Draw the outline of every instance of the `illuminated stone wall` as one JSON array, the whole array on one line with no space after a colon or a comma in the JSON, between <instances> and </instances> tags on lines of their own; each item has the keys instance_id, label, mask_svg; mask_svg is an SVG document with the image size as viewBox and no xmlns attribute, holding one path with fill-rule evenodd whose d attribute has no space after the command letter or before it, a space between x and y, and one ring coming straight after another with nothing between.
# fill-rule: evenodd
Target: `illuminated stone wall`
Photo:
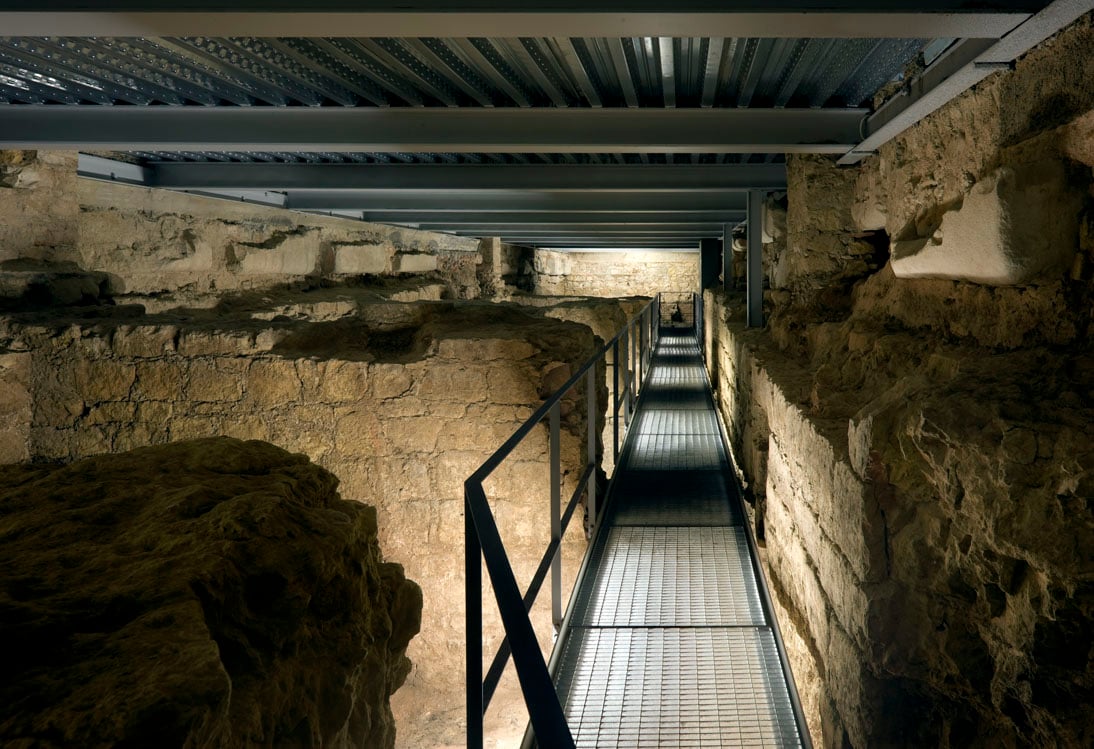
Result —
<instances>
[{"instance_id":1,"label":"illuminated stone wall","mask_svg":"<svg viewBox=\"0 0 1094 749\"><path fill-rule=\"evenodd\" d=\"M786 246L773 268L765 303L769 324L763 331L745 329L742 298L709 294L706 338L718 399L754 500L752 518L765 537L764 566L772 585L814 737L822 746L1085 746L1094 730L1087 705L1094 697L1094 671L1088 658L1094 603L1090 556L1094 535L1088 499L1094 494L1093 360L1088 347L1092 286L1090 111L1094 106L1094 21L1089 15L1019 61L1015 71L997 74L906 132L857 169L841 169L822 157L790 156ZM900 243L925 239L947 248L947 261L922 277L901 270L901 259L916 254ZM989 250L1005 260L995 280L972 277ZM961 211L982 220L980 236L963 242ZM998 185L1007 168L1017 175L1009 187ZM999 188L985 209L987 180Z\"/></svg>"}]
</instances>

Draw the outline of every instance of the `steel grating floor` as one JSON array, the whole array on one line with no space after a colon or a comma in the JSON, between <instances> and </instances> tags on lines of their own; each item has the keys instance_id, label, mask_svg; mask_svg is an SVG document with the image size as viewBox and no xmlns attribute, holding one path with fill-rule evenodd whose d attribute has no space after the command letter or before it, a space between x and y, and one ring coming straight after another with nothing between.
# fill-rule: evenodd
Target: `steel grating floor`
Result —
<instances>
[{"instance_id":1,"label":"steel grating floor","mask_svg":"<svg viewBox=\"0 0 1094 749\"><path fill-rule=\"evenodd\" d=\"M578 747L801 747L801 743L772 630L763 609L739 507L696 339L675 332L662 334L616 477L604 525L590 552L587 571L577 591L555 673L557 690Z\"/></svg>"}]
</instances>

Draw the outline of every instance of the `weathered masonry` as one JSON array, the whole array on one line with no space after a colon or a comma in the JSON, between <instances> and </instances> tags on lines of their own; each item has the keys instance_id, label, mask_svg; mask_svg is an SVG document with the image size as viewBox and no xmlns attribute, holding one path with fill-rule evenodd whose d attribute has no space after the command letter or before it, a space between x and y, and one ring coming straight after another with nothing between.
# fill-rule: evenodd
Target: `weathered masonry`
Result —
<instances>
[{"instance_id":1,"label":"weathered masonry","mask_svg":"<svg viewBox=\"0 0 1094 749\"><path fill-rule=\"evenodd\" d=\"M74 0L39 4L0 0L0 613L12 675L0 688L0 734L5 742L442 747L464 744L464 479L655 294L700 295L701 349L813 743L818 746L1087 746L1094 742L1094 399L1094 3L1087 0L678 2L523 0L499 10L433 0L311 3L120 0L103 9ZM528 584L550 532L547 429L536 429L486 488L519 584ZM610 358L597 387L599 414L577 395L562 400L559 460L567 497L584 471L591 423L602 487L615 471L605 407L619 389ZM519 746L527 716L519 683L510 669L483 721L496 746ZM571 587L588 545L577 522L560 546L565 589ZM530 622L546 654L554 637L551 611L537 603ZM482 645L493 652L506 634L486 597ZM586 722L578 746L597 745Z\"/></svg>"}]
</instances>

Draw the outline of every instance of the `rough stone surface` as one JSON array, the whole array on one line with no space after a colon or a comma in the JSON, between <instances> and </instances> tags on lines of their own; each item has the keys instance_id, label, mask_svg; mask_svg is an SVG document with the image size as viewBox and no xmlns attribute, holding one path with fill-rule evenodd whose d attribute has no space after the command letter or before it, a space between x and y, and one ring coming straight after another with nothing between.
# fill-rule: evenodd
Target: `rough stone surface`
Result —
<instances>
[{"instance_id":1,"label":"rough stone surface","mask_svg":"<svg viewBox=\"0 0 1094 749\"><path fill-rule=\"evenodd\" d=\"M766 337L726 318L726 308L714 302L711 332L720 403L757 502L756 522L764 528L768 574L802 641L792 659L807 684L822 683L809 705L813 731L828 746L923 745L1086 745L1094 728L1080 706L1094 696L1094 670L1083 654L1089 651L1094 592L1089 583L1094 528L1088 508L1094 477L1093 412L1085 396L1094 384L1094 358L1035 347L1003 353L872 323L868 316L815 329L813 355L805 359L782 352Z\"/></svg>"},{"instance_id":2,"label":"rough stone surface","mask_svg":"<svg viewBox=\"0 0 1094 749\"><path fill-rule=\"evenodd\" d=\"M76 193L76 153L52 151L0 151L0 263L19 258L56 262L73 262L77 260L78 208Z\"/></svg>"},{"instance_id":3,"label":"rough stone surface","mask_svg":"<svg viewBox=\"0 0 1094 749\"><path fill-rule=\"evenodd\" d=\"M0 469L0 611L5 678L0 689L0 740L7 746L394 746L395 732L388 699L411 671L405 648L420 626L421 593L397 565L382 562L373 508L338 498L336 477L306 460L265 443L220 438L185 442L81 460L63 467L7 466Z\"/></svg>"},{"instance_id":4,"label":"rough stone surface","mask_svg":"<svg viewBox=\"0 0 1094 749\"><path fill-rule=\"evenodd\" d=\"M248 204L90 180L79 179L79 256L82 267L112 274L117 280L118 291L133 295L155 295L169 292L210 293L277 285L302 277L337 278L342 275L437 272L441 255L465 255L473 267L478 261L477 240L311 215ZM454 292L452 296L467 297L467 293Z\"/></svg>"},{"instance_id":5,"label":"rough stone surface","mask_svg":"<svg viewBox=\"0 0 1094 749\"><path fill-rule=\"evenodd\" d=\"M606 297L653 296L659 292L692 291L699 289L698 272L698 254L689 252L567 252L536 249L534 259L535 276L534 287L536 294L563 296L597 296Z\"/></svg>"},{"instance_id":6,"label":"rough stone surface","mask_svg":"<svg viewBox=\"0 0 1094 749\"><path fill-rule=\"evenodd\" d=\"M1020 60L1014 72L997 74L904 133L857 169L842 170L823 157L790 157L787 250L773 265L766 331L745 329L742 299L708 294L708 364L751 497L753 522L765 538L764 559L815 741L826 747L919 746L1090 746L1094 725L1084 707L1094 696L1094 587L1094 525L1090 509L1094 476L1094 363L1089 346L1092 302L1090 210L1091 176L1083 151L1094 91L1089 77L1074 78L1094 61L1094 17L1088 15ZM948 278L898 278L899 257L888 263L889 242L934 238L940 226ZM988 237L1013 275L976 276L973 252ZM957 232L954 219L979 197L996 201Z\"/></svg>"},{"instance_id":7,"label":"rough stone surface","mask_svg":"<svg viewBox=\"0 0 1094 749\"><path fill-rule=\"evenodd\" d=\"M854 281L878 267L877 248L849 228L853 223L851 198L857 177L855 171L837 168L832 158L813 155L792 155L787 158L788 174L787 249L778 258L771 271L770 284L772 288L789 290L797 296L799 305L813 301L823 306L829 303L832 295L842 295Z\"/></svg>"},{"instance_id":8,"label":"rough stone surface","mask_svg":"<svg viewBox=\"0 0 1094 749\"><path fill-rule=\"evenodd\" d=\"M922 220L914 233L920 236L898 238L892 245L892 270L898 278L944 278L968 280L986 284L1009 285L1027 282L1041 274L1058 275L1071 265L1078 229L1078 215L1084 201L1083 193L1071 188L1063 161L1055 159L1031 164L998 167L974 184L957 204L944 211L939 218ZM1046 222L1045 216L1054 216L1054 221Z\"/></svg>"},{"instance_id":9,"label":"rough stone surface","mask_svg":"<svg viewBox=\"0 0 1094 749\"><path fill-rule=\"evenodd\" d=\"M997 72L880 148L878 155L863 162L864 172L877 172L870 180L883 186L870 200L883 202L887 233L895 238L925 214L936 212L937 207L954 204L970 187L993 170L1008 163L1007 149L1070 123L1094 109L1094 54L1094 15L1087 13L1065 30L1033 49L1017 62L1015 70ZM1043 157L1060 154L1063 137L1042 140Z\"/></svg>"},{"instance_id":10,"label":"rough stone surface","mask_svg":"<svg viewBox=\"0 0 1094 749\"><path fill-rule=\"evenodd\" d=\"M366 289L338 288L301 292L269 290L224 298L216 308L150 315L125 307L88 309L66 316L43 312L4 317L0 342L8 350L0 376L16 384L0 413L0 435L18 452L21 432L32 459L63 460L174 440L219 435L265 440L307 456L340 477L342 496L376 505L384 551L423 586L423 632L409 647L415 669L392 703L407 747L459 742L463 734L463 561L462 481L517 428L566 368L582 364L600 345L588 326L546 318L543 310L504 305L447 302L408 304L381 300ZM519 579L526 584L546 547L549 532L546 434L536 431L492 479L488 488ZM567 474L564 492L568 497L584 462L584 398L581 390L564 407L563 459ZM520 738L519 693L510 679L499 692L492 725L500 735ZM569 586L584 549L580 510L564 546L564 572ZM599 312L580 313L608 329L620 315L618 303L598 299ZM550 609L546 595L532 616L546 647L550 647ZM486 647L500 643L494 604L486 597Z\"/></svg>"}]
</instances>

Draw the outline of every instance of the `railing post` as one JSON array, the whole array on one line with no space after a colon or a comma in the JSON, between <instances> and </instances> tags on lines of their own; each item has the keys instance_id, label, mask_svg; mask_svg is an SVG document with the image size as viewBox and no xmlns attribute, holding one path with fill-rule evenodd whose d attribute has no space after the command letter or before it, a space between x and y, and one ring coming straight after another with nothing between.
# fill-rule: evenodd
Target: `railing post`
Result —
<instances>
[{"instance_id":1,"label":"railing post","mask_svg":"<svg viewBox=\"0 0 1094 749\"><path fill-rule=\"evenodd\" d=\"M629 402L628 427L633 416L635 401L635 383L637 375L636 371L638 366L637 357L637 336L635 332L635 327L633 321L628 325L629 333L628 337L629 341L630 365L628 375L628 394Z\"/></svg>"},{"instance_id":2,"label":"railing post","mask_svg":"<svg viewBox=\"0 0 1094 749\"><path fill-rule=\"evenodd\" d=\"M622 335L619 339L622 344L622 430L625 434L630 425L630 327L628 324L622 331Z\"/></svg>"},{"instance_id":3,"label":"railing post","mask_svg":"<svg viewBox=\"0 0 1094 749\"><path fill-rule=\"evenodd\" d=\"M465 494L465 607L466 695L467 749L483 749L483 711L482 636L482 576L481 545L478 538L469 504L470 500Z\"/></svg>"},{"instance_id":4,"label":"railing post","mask_svg":"<svg viewBox=\"0 0 1094 749\"><path fill-rule=\"evenodd\" d=\"M588 520L586 530L587 538L592 538L592 532L597 527L598 515L596 462L597 426L596 365L587 372L586 385L587 396L586 400L587 420L587 465L593 467L588 480L587 495Z\"/></svg>"},{"instance_id":5,"label":"railing post","mask_svg":"<svg viewBox=\"0 0 1094 749\"><path fill-rule=\"evenodd\" d=\"M561 469L560 446L560 401L551 406L549 418L550 440L551 504L551 540L559 543L551 565L552 591L552 614L556 635L562 622L561 540Z\"/></svg>"},{"instance_id":6,"label":"railing post","mask_svg":"<svg viewBox=\"0 0 1094 749\"><path fill-rule=\"evenodd\" d=\"M614 473L614 467L618 464L620 440L619 417L619 343L617 338L613 344L613 358L612 362L613 374L612 403L613 439L613 475Z\"/></svg>"}]
</instances>

